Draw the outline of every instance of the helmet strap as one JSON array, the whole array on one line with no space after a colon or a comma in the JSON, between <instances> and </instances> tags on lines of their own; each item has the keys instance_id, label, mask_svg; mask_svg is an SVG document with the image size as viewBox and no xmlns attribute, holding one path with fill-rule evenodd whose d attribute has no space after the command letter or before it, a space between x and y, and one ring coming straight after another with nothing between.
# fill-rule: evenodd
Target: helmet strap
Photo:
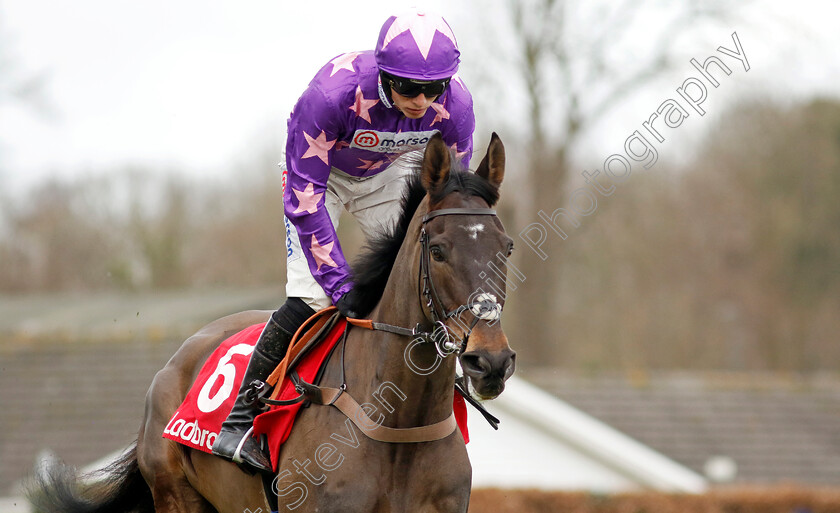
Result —
<instances>
[{"instance_id":1,"label":"helmet strap","mask_svg":"<svg viewBox=\"0 0 840 513\"><path fill-rule=\"evenodd\" d=\"M386 108L392 108L393 106L390 94L390 87L387 93L383 87L381 74L378 74L378 94L381 101Z\"/></svg>"}]
</instances>

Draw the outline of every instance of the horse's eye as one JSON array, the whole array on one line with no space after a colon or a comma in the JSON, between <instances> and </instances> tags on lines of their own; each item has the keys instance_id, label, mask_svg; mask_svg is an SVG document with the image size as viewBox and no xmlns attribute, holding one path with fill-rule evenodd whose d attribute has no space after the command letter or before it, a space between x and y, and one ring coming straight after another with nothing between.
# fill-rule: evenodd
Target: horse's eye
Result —
<instances>
[{"instance_id":1,"label":"horse's eye","mask_svg":"<svg viewBox=\"0 0 840 513\"><path fill-rule=\"evenodd\" d=\"M512 243L511 242L508 246L507 253L507 257L509 257L512 255L514 248L514 244Z\"/></svg>"},{"instance_id":2,"label":"horse's eye","mask_svg":"<svg viewBox=\"0 0 840 513\"><path fill-rule=\"evenodd\" d=\"M444 254L440 248L436 246L434 246L430 248L430 253L432 257L435 261L441 262L445 260Z\"/></svg>"}]
</instances>

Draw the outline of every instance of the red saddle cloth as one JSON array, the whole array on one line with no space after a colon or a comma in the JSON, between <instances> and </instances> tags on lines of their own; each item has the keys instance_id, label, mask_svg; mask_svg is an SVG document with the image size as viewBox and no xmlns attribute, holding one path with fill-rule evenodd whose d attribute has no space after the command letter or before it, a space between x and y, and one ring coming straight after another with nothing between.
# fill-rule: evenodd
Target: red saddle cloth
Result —
<instances>
[{"instance_id":1,"label":"red saddle cloth","mask_svg":"<svg viewBox=\"0 0 840 513\"><path fill-rule=\"evenodd\" d=\"M226 339L208 358L182 403L168 423L162 436L195 449L210 453L221 426L232 408L251 354L266 323L262 323L247 328ZM255 434L267 436L273 467L277 468L279 449L289 436L295 419L303 403L283 406L272 406L270 410L259 415L255 421ZM345 328L346 321L342 318L330 331L323 341L317 344L300 362L294 369L305 382L312 383L333 347L338 343ZM453 406L457 422L465 441L468 442L467 417L465 402L456 392ZM286 379L280 385L281 389L277 398L281 400L295 399L298 395L291 380Z\"/></svg>"}]
</instances>

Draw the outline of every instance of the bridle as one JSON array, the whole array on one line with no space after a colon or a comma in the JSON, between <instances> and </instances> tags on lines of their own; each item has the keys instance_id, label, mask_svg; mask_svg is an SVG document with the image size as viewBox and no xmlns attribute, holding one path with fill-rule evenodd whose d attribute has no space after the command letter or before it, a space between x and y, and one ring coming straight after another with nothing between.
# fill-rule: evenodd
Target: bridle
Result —
<instances>
[{"instance_id":1,"label":"bridle","mask_svg":"<svg viewBox=\"0 0 840 513\"><path fill-rule=\"evenodd\" d=\"M384 331L403 336L419 338L423 341L433 343L441 360L452 354L459 354L465 351L471 332L480 320L496 320L500 314L501 307L494 298L479 299L490 294L480 294L478 300L448 311L442 303L430 271L431 247L425 224L437 217L448 215L496 215L496 211L489 208L449 208L428 212L422 219L420 238L421 256L418 285L421 304L431 317L433 328L429 331L421 328L421 323L409 328L363 319L346 318L349 324L368 329ZM308 398L317 404L334 405L354 422L364 413L352 397L345 393L346 387L344 361L347 333L345 329L341 353L341 384L339 388L330 388L304 383L292 374L292 379L300 396L287 401L278 401L261 397L260 391L255 393L264 404L285 405L296 403ZM432 425L415 428L401 429L378 427L384 434L378 439L365 429L360 430L368 437L387 442L423 442L436 440L449 435L456 427L453 413L445 420ZM491 414L470 395L462 378L456 378L455 389L464 399L478 410L494 429L498 429L499 420ZM445 321L469 310L475 317L460 341L456 341Z\"/></svg>"},{"instance_id":2,"label":"bridle","mask_svg":"<svg viewBox=\"0 0 840 513\"><path fill-rule=\"evenodd\" d=\"M421 247L420 280L422 287L422 295L425 300L425 305L431 312L434 328L430 334L430 338L435 344L438 354L442 357L452 353L463 353L466 348L470 334L478 322L482 318L481 313L494 306L482 302L468 305L463 304L451 311L447 311L440 298L431 275L430 262L431 250L426 225L429 221L439 216L454 215L489 215L496 216L496 210L487 208L450 208L430 212L423 217L420 238ZM460 343L456 342L445 321L460 315L466 311L470 311L474 314L472 322Z\"/></svg>"},{"instance_id":3,"label":"bridle","mask_svg":"<svg viewBox=\"0 0 840 513\"><path fill-rule=\"evenodd\" d=\"M468 305L462 305L448 312L440 297L431 274L431 251L429 237L425 227L428 222L437 217L451 215L489 215L496 216L496 210L488 208L447 208L430 212L422 217L420 234L421 254L418 284L421 303L431 316L432 326L431 331L422 329L419 322L414 328L406 328L373 321L353 322L357 320L348 320L353 324L376 330L384 331L408 337L421 337L426 341L434 343L438 355L442 358L454 353L464 353L470 334L479 321L497 318L501 308L495 300L487 297ZM475 317L459 342L445 322L457 316L469 310Z\"/></svg>"}]
</instances>

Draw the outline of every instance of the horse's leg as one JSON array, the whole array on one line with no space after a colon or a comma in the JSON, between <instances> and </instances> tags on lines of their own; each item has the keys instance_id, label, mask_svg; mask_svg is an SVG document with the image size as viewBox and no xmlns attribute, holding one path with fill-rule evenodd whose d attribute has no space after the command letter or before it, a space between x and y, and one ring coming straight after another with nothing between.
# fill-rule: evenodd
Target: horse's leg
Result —
<instances>
[{"instance_id":1,"label":"horse's leg","mask_svg":"<svg viewBox=\"0 0 840 513\"><path fill-rule=\"evenodd\" d=\"M216 509L200 494L194 489L183 474L179 476L175 467L164 471L157 475L152 490L156 513L216 513Z\"/></svg>"},{"instance_id":2,"label":"horse's leg","mask_svg":"<svg viewBox=\"0 0 840 513\"><path fill-rule=\"evenodd\" d=\"M189 463L189 449L161 436L166 424L179 405L183 394L180 373L174 368L168 366L157 373L147 394L145 420L140 430L137 450L138 466L152 493L156 513L215 513L215 509L191 486L184 469Z\"/></svg>"},{"instance_id":3,"label":"horse's leg","mask_svg":"<svg viewBox=\"0 0 840 513\"><path fill-rule=\"evenodd\" d=\"M393 511L377 506L380 501L384 461L380 456L374 444L382 444L365 438L357 427L347 427L345 416L333 407L313 405L302 410L288 439L281 449L276 490L280 503L280 512L294 509L295 513L382 513Z\"/></svg>"},{"instance_id":4,"label":"horse's leg","mask_svg":"<svg viewBox=\"0 0 840 513\"><path fill-rule=\"evenodd\" d=\"M210 454L190 449L161 438L165 442L171 445L168 461L156 471L152 488L156 513L259 513L268 511L263 495L262 482L258 477L247 475L235 465Z\"/></svg>"},{"instance_id":5,"label":"horse's leg","mask_svg":"<svg viewBox=\"0 0 840 513\"><path fill-rule=\"evenodd\" d=\"M191 451L190 464L187 469L187 477L191 485L220 513L248 513L269 512L264 494L260 476L246 474L237 465L210 454L198 451Z\"/></svg>"}]
</instances>

